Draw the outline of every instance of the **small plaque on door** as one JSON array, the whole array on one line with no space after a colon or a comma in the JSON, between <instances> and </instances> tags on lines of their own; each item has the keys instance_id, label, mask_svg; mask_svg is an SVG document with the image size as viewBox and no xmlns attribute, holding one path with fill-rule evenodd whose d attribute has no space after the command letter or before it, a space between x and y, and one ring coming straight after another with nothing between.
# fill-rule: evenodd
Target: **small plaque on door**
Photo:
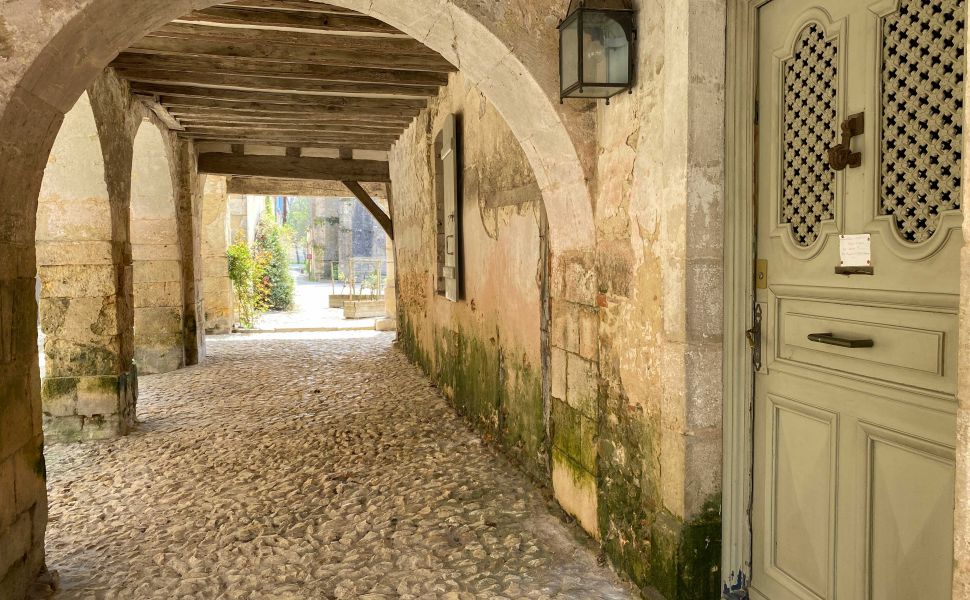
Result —
<instances>
[{"instance_id":1,"label":"small plaque on door","mask_svg":"<svg viewBox=\"0 0 970 600\"><path fill-rule=\"evenodd\" d=\"M840 235L840 267L871 267L871 238L869 234L861 234L857 235Z\"/></svg>"}]
</instances>

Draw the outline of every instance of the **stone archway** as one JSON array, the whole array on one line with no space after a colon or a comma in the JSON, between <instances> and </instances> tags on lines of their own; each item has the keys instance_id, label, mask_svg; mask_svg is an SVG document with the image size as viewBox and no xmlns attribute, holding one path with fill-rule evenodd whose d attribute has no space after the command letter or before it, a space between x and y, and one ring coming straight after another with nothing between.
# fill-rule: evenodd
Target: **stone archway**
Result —
<instances>
[{"instance_id":1,"label":"stone archway","mask_svg":"<svg viewBox=\"0 0 970 600\"><path fill-rule=\"evenodd\" d=\"M211 0L148 0L132 4L123 0L88 0L57 6L35 1L0 6L0 123L0 389L4 390L0 439L0 489L8 485L7 473L18 481L15 499L0 498L1 505L13 504L11 525L0 522L0 545L13 549L14 562L0 567L3 586L21 590L43 565L43 534L46 521L46 493L44 487L39 383L37 376L34 230L36 223L37 197L46 160L63 117L86 88L118 52L149 32L189 11L218 3ZM580 319L580 308L595 305L593 206L586 181L594 162L593 136L589 135L592 117L571 106L557 106L555 20L564 9L563 2L552 0L543 6L526 6L508 20L496 12L504 9L467 0L339 0L332 3L383 19L453 61L486 95L509 124L534 169L548 217L551 257L549 293L555 304L548 330L574 330L566 322ZM563 477L559 481L581 481L563 505L595 528L595 480ZM595 379L595 361L580 370ZM584 389L595 388L595 381L575 382ZM536 31L544 28L549 34L537 38Z\"/></svg>"},{"instance_id":2,"label":"stone archway","mask_svg":"<svg viewBox=\"0 0 970 600\"><path fill-rule=\"evenodd\" d=\"M134 354L140 373L147 374L168 372L184 365L182 329L182 278L174 188L167 144L162 132L154 123L145 120L139 128L134 140L131 182L131 234L133 262L134 318Z\"/></svg>"}]
</instances>

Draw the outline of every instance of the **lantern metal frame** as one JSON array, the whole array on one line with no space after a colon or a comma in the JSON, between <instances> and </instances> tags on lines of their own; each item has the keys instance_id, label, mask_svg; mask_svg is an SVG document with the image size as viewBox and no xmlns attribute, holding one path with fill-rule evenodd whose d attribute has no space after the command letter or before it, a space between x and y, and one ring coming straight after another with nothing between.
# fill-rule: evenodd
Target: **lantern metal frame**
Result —
<instances>
[{"instance_id":1,"label":"lantern metal frame","mask_svg":"<svg viewBox=\"0 0 970 600\"><path fill-rule=\"evenodd\" d=\"M561 105L567 97L591 100L605 99L608 106L611 98L624 92L632 94L635 83L635 64L637 31L634 21L635 9L629 7L627 0L614 0L624 8L589 7L586 0L571 0L565 18L560 21L557 27L560 35L559 45L560 101ZM584 81L584 50L583 15L588 13L602 13L614 15L621 14L630 17L628 22L618 19L617 22L623 27L629 44L628 71L626 85L588 82ZM564 28L573 22L577 20L577 54L575 58L577 62L577 82L564 89L562 83L564 60L562 45L562 33ZM621 87L621 89L607 96L571 96L578 90L581 94L585 88L605 88Z\"/></svg>"}]
</instances>

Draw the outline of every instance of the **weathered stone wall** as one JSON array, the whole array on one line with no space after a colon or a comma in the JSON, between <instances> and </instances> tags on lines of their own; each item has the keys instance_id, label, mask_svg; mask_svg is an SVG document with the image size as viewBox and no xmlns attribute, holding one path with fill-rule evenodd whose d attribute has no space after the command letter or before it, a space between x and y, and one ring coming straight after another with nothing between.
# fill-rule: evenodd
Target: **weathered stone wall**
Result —
<instances>
[{"instance_id":1,"label":"weathered stone wall","mask_svg":"<svg viewBox=\"0 0 970 600\"><path fill-rule=\"evenodd\" d=\"M207 176L203 196L202 229L202 250L204 269L204 283L205 329L207 333L221 334L230 332L233 322L232 285L228 275L228 261L226 252L229 244L229 202L225 177Z\"/></svg>"},{"instance_id":2,"label":"weathered stone wall","mask_svg":"<svg viewBox=\"0 0 970 600\"><path fill-rule=\"evenodd\" d=\"M589 184L595 208L595 252L555 252L549 262L549 311L540 323L540 196L534 195L532 226L519 232L495 210L499 198L531 193L508 184L526 164L514 136L481 152L478 127L489 103L470 100L477 90L463 88L460 76L405 135L392 152L402 337L408 353L433 375L465 414L523 459L520 439L513 439L501 404L487 399L505 397L486 386L509 371L508 358L522 352L506 331L529 331L536 351L540 346L540 327L548 326L547 407L542 404L539 354L525 362L534 370L537 401L530 405L526 395L509 393L508 403L534 407L533 448L550 454L522 460L531 471L550 482L558 502L601 542L609 558L646 590L651 588L669 599L716 597L720 588L721 364L721 314L724 4L710 1L639 5L639 82L633 94L614 98L610 105L577 102L595 116L596 163ZM481 290L455 306L434 296L435 234L431 144L445 110L460 110L466 122L465 233L466 286L491 290L486 297L528 285L531 302L519 306L516 314L482 308ZM506 230L533 253L526 269L500 251ZM506 270L503 282L476 268L483 257ZM475 229L498 233L499 247L484 246ZM484 130L509 132L496 113ZM478 155L498 163L484 177Z\"/></svg>"},{"instance_id":3,"label":"weathered stone wall","mask_svg":"<svg viewBox=\"0 0 970 600\"><path fill-rule=\"evenodd\" d=\"M309 242L310 254L309 263L310 267L309 278L313 280L333 280L333 267L338 265L340 256L339 242L340 238L340 208L344 200L334 197L315 197L310 199L310 215Z\"/></svg>"},{"instance_id":4,"label":"weathered stone wall","mask_svg":"<svg viewBox=\"0 0 970 600\"><path fill-rule=\"evenodd\" d=\"M501 442L527 471L545 480L547 453L541 389L540 333L540 228L541 196L530 166L506 124L478 90L456 74L442 93L405 133L390 155L394 192L394 218L401 336L405 350L430 374L459 409L487 435ZM463 180L462 213L464 296L456 303L436 294L436 212L432 160L434 138L449 113L461 113L462 128Z\"/></svg>"},{"instance_id":5,"label":"weathered stone wall","mask_svg":"<svg viewBox=\"0 0 970 600\"><path fill-rule=\"evenodd\" d=\"M197 153L193 141L180 139L177 143L173 165L173 176L176 182L176 210L179 238L179 258L182 270L182 336L186 366L197 364L205 358L205 315L203 291L203 265L201 243L202 200L205 176L198 173Z\"/></svg>"},{"instance_id":6,"label":"weathered stone wall","mask_svg":"<svg viewBox=\"0 0 970 600\"><path fill-rule=\"evenodd\" d=\"M182 337L182 280L174 186L170 158L175 154L169 130L149 119L141 125L135 138L131 188L131 231L134 268L134 315L135 361L141 374L162 373L177 369L184 365L184 347Z\"/></svg>"},{"instance_id":7,"label":"weathered stone wall","mask_svg":"<svg viewBox=\"0 0 970 600\"><path fill-rule=\"evenodd\" d=\"M38 203L39 276L41 283L41 323L45 336L45 377L43 384L45 427L49 440L97 439L125 433L134 422L138 375L132 364L133 350L132 252L129 237L129 204L133 137L143 115L129 100L126 86L109 71L97 79L66 119L50 157Z\"/></svg>"}]
</instances>

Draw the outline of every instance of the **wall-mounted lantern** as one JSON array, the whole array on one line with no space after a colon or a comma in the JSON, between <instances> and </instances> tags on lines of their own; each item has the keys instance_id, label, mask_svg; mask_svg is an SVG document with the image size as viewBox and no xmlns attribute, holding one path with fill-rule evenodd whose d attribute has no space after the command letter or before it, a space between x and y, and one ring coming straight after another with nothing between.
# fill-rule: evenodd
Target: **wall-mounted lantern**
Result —
<instances>
[{"instance_id":1,"label":"wall-mounted lantern","mask_svg":"<svg viewBox=\"0 0 970 600\"><path fill-rule=\"evenodd\" d=\"M635 12L631 7L628 0L571 0L566 17L559 25L560 37L560 51L561 101L566 98L605 98L609 104L609 98L632 88L634 81L634 64Z\"/></svg>"}]
</instances>

